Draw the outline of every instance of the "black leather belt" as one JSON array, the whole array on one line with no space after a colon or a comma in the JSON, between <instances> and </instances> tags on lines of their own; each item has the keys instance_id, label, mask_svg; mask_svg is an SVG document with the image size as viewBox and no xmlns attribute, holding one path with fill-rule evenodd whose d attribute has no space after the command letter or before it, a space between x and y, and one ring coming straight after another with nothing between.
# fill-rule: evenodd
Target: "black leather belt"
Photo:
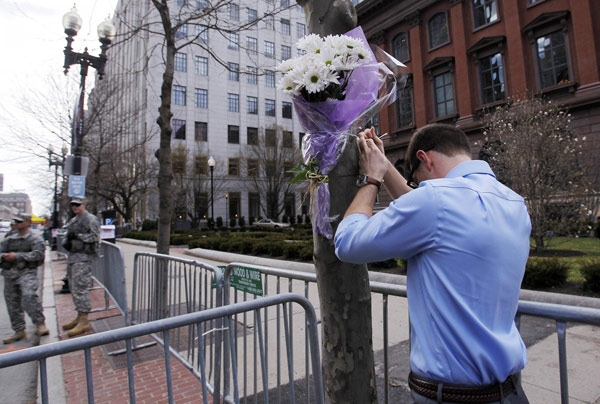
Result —
<instances>
[{"instance_id":1,"label":"black leather belt","mask_svg":"<svg viewBox=\"0 0 600 404\"><path fill-rule=\"evenodd\" d=\"M423 396L432 399L437 399L438 395L438 386L442 384L442 401L453 403L487 403L500 401L500 390L501 388L504 398L516 390L513 381L514 375L510 376L502 383L480 386L464 386L449 384L444 384L420 377L411 372L409 375L409 385L410 389Z\"/></svg>"}]
</instances>

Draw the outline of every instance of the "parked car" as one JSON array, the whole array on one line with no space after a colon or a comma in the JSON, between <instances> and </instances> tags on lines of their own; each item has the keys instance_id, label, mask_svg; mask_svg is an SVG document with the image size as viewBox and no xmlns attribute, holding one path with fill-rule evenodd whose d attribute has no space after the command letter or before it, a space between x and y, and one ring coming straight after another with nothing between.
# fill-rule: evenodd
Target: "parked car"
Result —
<instances>
[{"instance_id":1,"label":"parked car","mask_svg":"<svg viewBox=\"0 0 600 404\"><path fill-rule=\"evenodd\" d=\"M255 221L252 225L253 227L264 228L271 227L269 228L274 228L289 227L289 224L287 223L276 222L272 220L267 218L268 219L261 219L257 221Z\"/></svg>"}]
</instances>

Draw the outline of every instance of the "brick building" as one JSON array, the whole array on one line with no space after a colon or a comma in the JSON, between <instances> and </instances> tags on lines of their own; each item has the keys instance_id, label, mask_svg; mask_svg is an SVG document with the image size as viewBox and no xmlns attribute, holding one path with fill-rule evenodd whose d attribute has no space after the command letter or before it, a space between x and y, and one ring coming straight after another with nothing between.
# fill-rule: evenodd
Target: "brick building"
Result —
<instances>
[{"instance_id":1,"label":"brick building","mask_svg":"<svg viewBox=\"0 0 600 404\"><path fill-rule=\"evenodd\" d=\"M379 115L380 132L391 134L385 142L387 156L399 168L403 167L406 147L415 129L434 122L454 124L465 131L473 142L480 139L481 128L479 118L484 109L505 102L506 98L530 93L543 95L567 107L573 116L572 128L578 136L585 136L587 142L582 160L589 170L598 190L600 183L600 165L597 158L600 154L600 25L592 22L600 20L600 1L594 0L364 0L356 6L359 21L371 43L375 43L406 64L411 74L407 87L399 91L399 100Z\"/></svg>"}]
</instances>

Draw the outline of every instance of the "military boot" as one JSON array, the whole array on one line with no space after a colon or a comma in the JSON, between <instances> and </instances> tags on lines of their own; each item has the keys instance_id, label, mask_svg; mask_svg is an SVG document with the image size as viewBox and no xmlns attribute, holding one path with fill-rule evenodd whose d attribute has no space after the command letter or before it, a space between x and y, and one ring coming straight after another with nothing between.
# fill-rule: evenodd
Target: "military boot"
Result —
<instances>
[{"instance_id":1,"label":"military boot","mask_svg":"<svg viewBox=\"0 0 600 404\"><path fill-rule=\"evenodd\" d=\"M88 313L79 313L80 316L79 321L76 326L67 333L68 337L73 337L81 334L91 329L91 327L88 321Z\"/></svg>"},{"instance_id":2,"label":"military boot","mask_svg":"<svg viewBox=\"0 0 600 404\"><path fill-rule=\"evenodd\" d=\"M81 313L78 313L77 317L73 320L70 322L63 324L62 327L63 330L69 330L75 327L79 322L81 315Z\"/></svg>"},{"instance_id":3,"label":"military boot","mask_svg":"<svg viewBox=\"0 0 600 404\"><path fill-rule=\"evenodd\" d=\"M46 323L36 324L36 330L35 334L38 336L42 336L49 335L50 332L49 331L45 324Z\"/></svg>"},{"instance_id":4,"label":"military boot","mask_svg":"<svg viewBox=\"0 0 600 404\"><path fill-rule=\"evenodd\" d=\"M19 330L21 331L16 331L13 335L2 340L4 344L9 344L20 340L26 338L26 335L25 330Z\"/></svg>"}]
</instances>

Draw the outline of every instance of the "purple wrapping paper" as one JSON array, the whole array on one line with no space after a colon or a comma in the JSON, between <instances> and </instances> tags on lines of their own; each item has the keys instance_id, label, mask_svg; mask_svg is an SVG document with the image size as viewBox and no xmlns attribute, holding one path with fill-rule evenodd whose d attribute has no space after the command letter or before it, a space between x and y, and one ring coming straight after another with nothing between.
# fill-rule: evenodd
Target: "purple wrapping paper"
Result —
<instances>
[{"instance_id":1,"label":"purple wrapping paper","mask_svg":"<svg viewBox=\"0 0 600 404\"><path fill-rule=\"evenodd\" d=\"M322 174L328 175L335 165L345 146L348 136L356 131L359 126L363 126L384 104L393 102L390 98L396 95L395 75L375 60L375 56L371 54L373 59L368 63L354 69L349 79L344 100L329 100L322 102L309 102L300 96L293 96L293 102L296 113L303 128L307 135L303 138L302 152L306 164L313 156L318 163L318 167ZM330 196L328 183L317 183L312 186L311 211L313 227L313 231L329 239L333 237L330 221L336 218L329 218L330 204ZM360 26L344 34L362 41L369 50L369 45ZM378 94L388 79L390 75L394 78L392 86L387 86L384 94Z\"/></svg>"}]
</instances>

